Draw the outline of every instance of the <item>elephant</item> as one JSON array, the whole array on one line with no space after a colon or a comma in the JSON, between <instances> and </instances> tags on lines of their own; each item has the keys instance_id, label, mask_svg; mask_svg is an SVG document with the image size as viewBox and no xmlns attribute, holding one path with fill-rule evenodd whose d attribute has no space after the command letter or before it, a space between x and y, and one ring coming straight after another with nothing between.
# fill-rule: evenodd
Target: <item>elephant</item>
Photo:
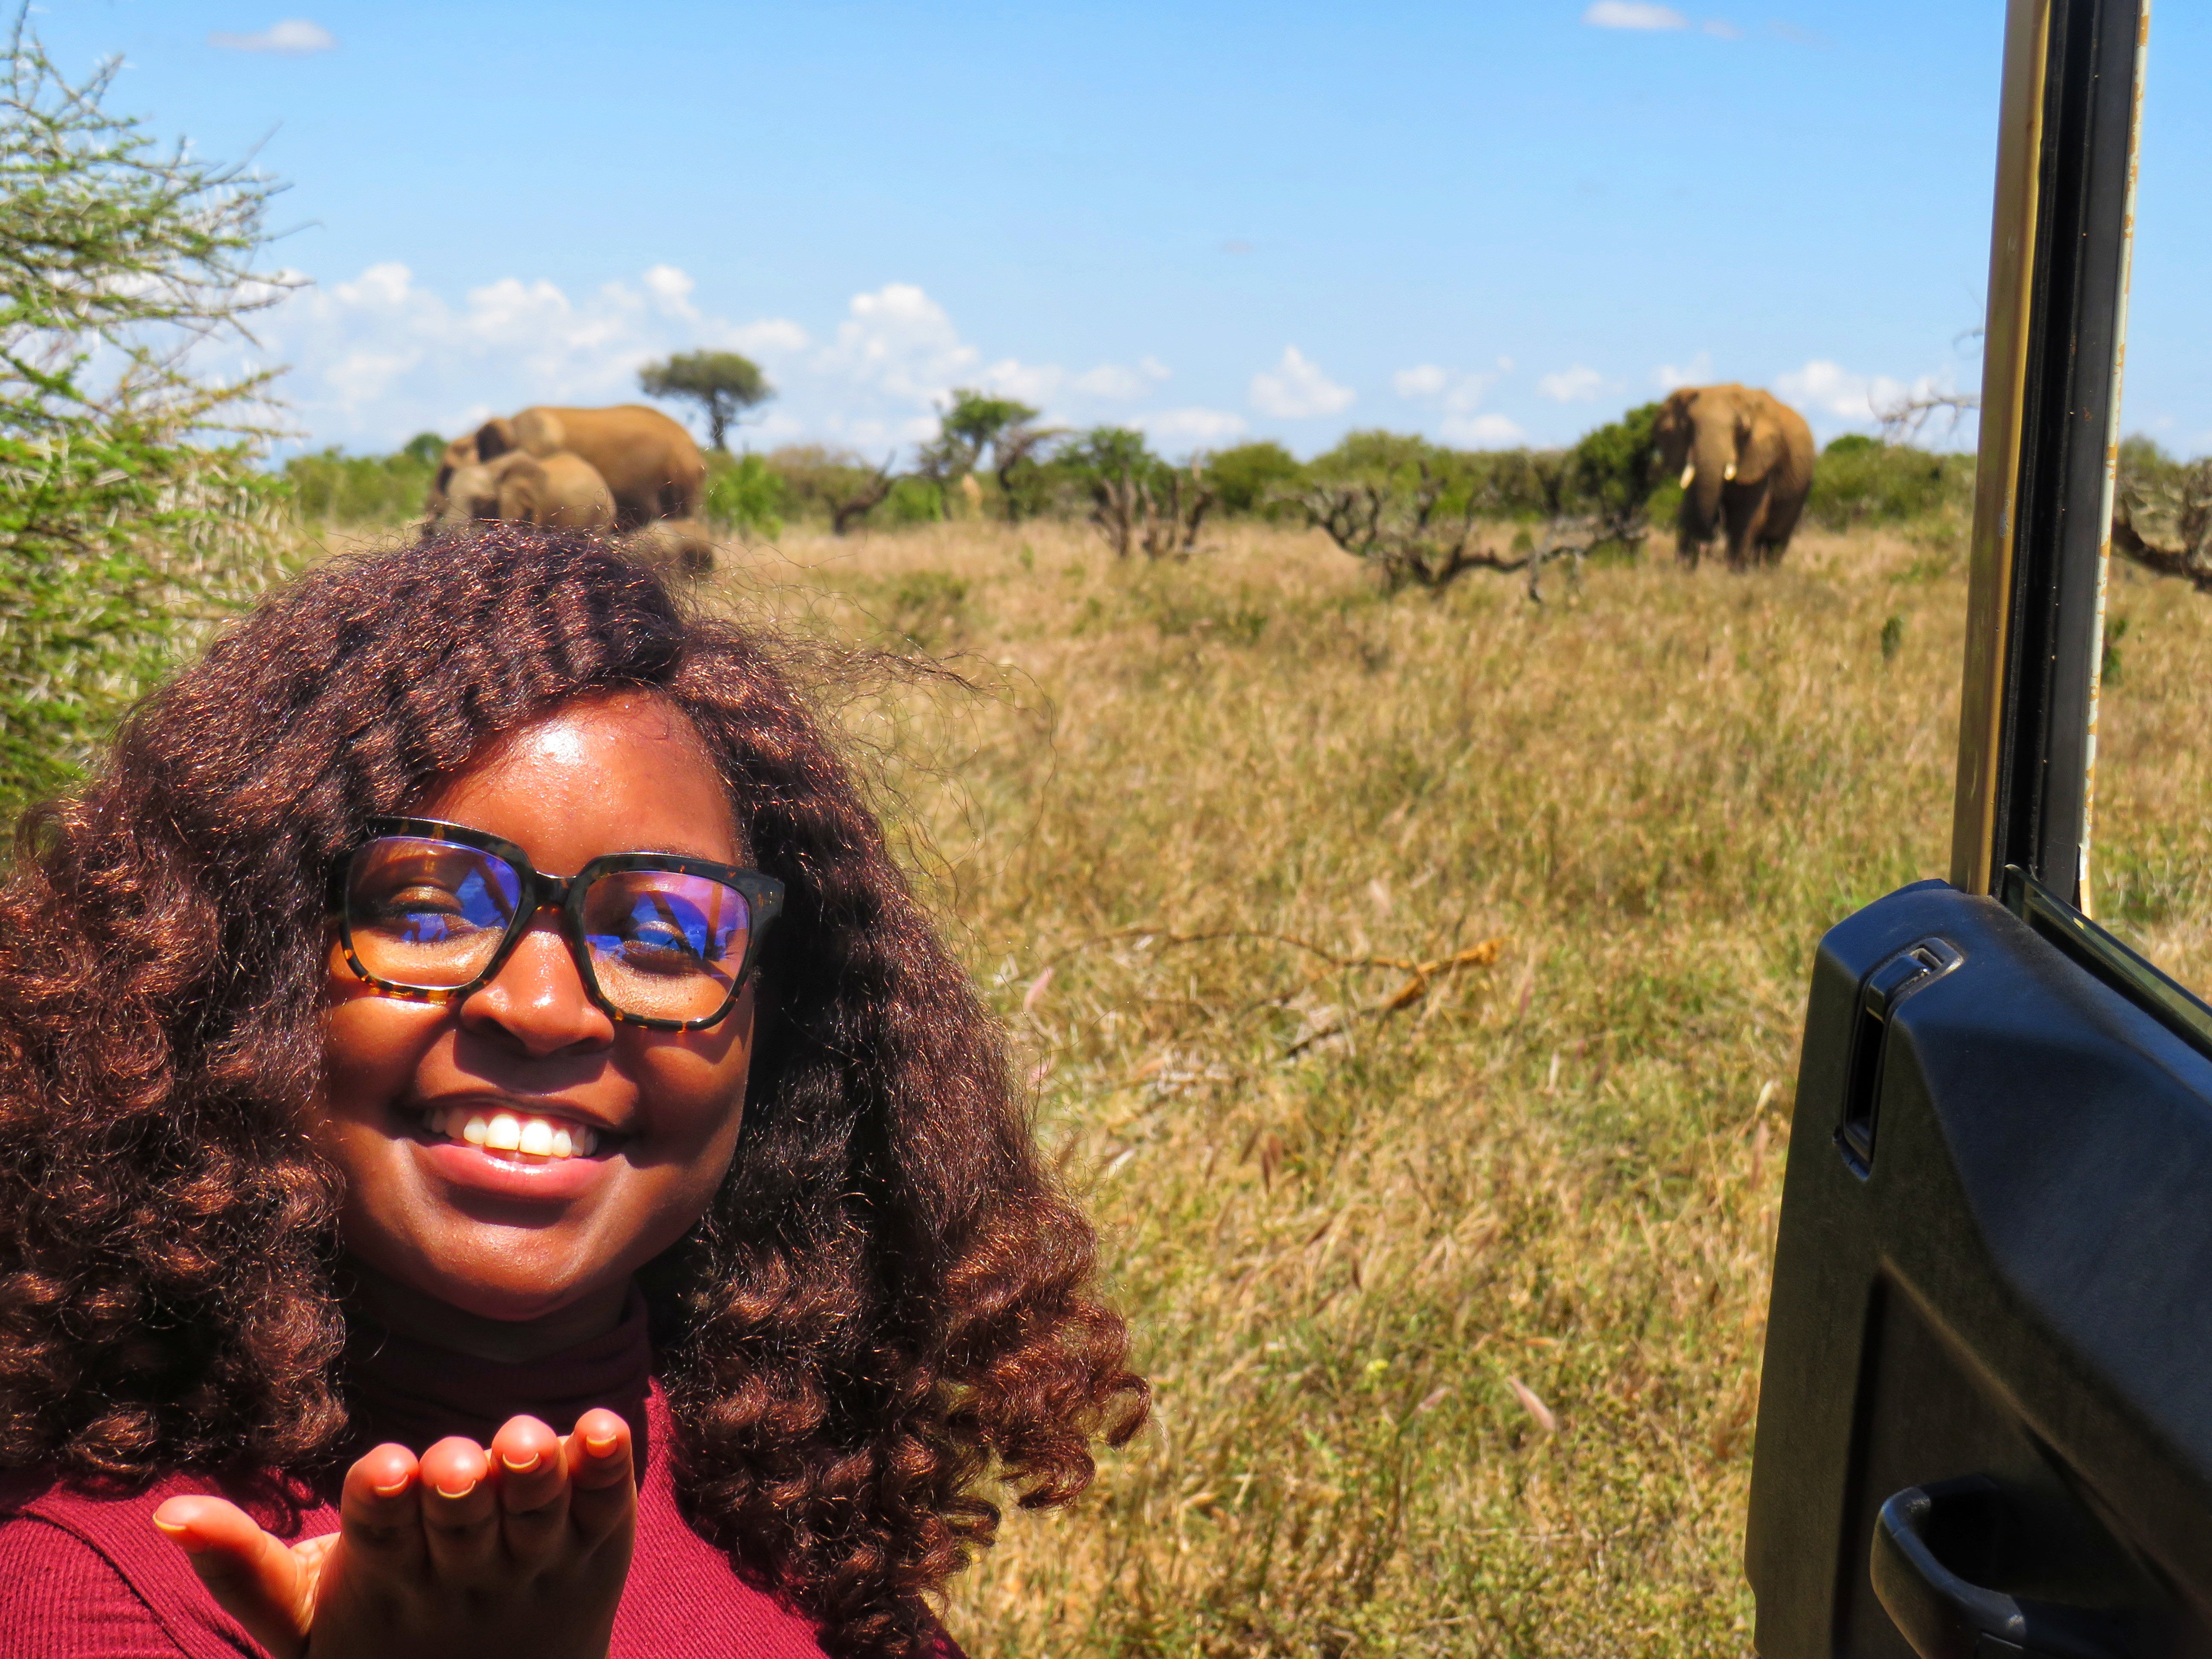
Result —
<instances>
[{"instance_id":1,"label":"elephant","mask_svg":"<svg viewBox=\"0 0 2212 1659\"><path fill-rule=\"evenodd\" d=\"M610 530L616 520L616 502L605 480L592 466L574 454L559 453L541 459L517 449L490 461L442 465L426 507L426 531L436 526L493 520L591 532Z\"/></svg>"},{"instance_id":2,"label":"elephant","mask_svg":"<svg viewBox=\"0 0 2212 1659\"><path fill-rule=\"evenodd\" d=\"M617 528L629 531L659 520L688 520L696 517L706 477L706 461L689 433L669 416L640 404L592 409L532 406L514 416L492 418L459 444L472 445L476 461L490 462L517 449L542 459L566 451L591 464L604 479L614 499Z\"/></svg>"},{"instance_id":3,"label":"elephant","mask_svg":"<svg viewBox=\"0 0 2212 1659\"><path fill-rule=\"evenodd\" d=\"M1677 551L1682 562L1693 569L1718 526L1725 528L1728 564L1739 571L1750 562L1775 563L1781 559L1799 520L1812 483L1815 452L1810 429L1800 414L1764 391L1730 384L1677 389L1662 404L1653 434L1666 467L1680 467L1684 496L1678 520Z\"/></svg>"}]
</instances>

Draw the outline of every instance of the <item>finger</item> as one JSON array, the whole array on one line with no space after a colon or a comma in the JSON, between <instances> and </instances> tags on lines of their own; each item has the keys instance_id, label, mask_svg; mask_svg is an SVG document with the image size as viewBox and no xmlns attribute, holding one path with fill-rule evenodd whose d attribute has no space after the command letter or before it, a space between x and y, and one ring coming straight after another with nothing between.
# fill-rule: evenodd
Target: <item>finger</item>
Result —
<instances>
[{"instance_id":1,"label":"finger","mask_svg":"<svg viewBox=\"0 0 2212 1659\"><path fill-rule=\"evenodd\" d=\"M291 1550L234 1504L213 1497L188 1496L169 1498L155 1510L155 1527L185 1552L194 1570L220 1606L277 1659L289 1659L303 1652L312 1608L307 1583Z\"/></svg>"},{"instance_id":2,"label":"finger","mask_svg":"<svg viewBox=\"0 0 2212 1659\"><path fill-rule=\"evenodd\" d=\"M417 1459L405 1446L388 1443L376 1447L350 1466L343 1480L340 1501L341 1531L351 1558L381 1571L409 1571L421 1565L425 1554L418 1494L420 1478Z\"/></svg>"},{"instance_id":3,"label":"finger","mask_svg":"<svg viewBox=\"0 0 2212 1659\"><path fill-rule=\"evenodd\" d=\"M584 1414L566 1442L567 1465L572 1486L569 1505L572 1527L586 1543L596 1546L633 1523L635 1507L635 1474L629 1425L619 1414L601 1407Z\"/></svg>"},{"instance_id":4,"label":"finger","mask_svg":"<svg viewBox=\"0 0 2212 1659\"><path fill-rule=\"evenodd\" d=\"M545 1423L527 1416L517 1416L501 1427L489 1449L492 1475L497 1492L502 1534L509 1557L521 1561L541 1562L559 1548L567 1534L569 1484L562 1439Z\"/></svg>"},{"instance_id":5,"label":"finger","mask_svg":"<svg viewBox=\"0 0 2212 1659\"><path fill-rule=\"evenodd\" d=\"M465 1437L452 1437L434 1443L421 1458L418 1487L423 1535L432 1565L440 1576L465 1580L480 1576L494 1562L498 1547L499 1529L496 1494L490 1476L490 1460L484 1449Z\"/></svg>"}]
</instances>

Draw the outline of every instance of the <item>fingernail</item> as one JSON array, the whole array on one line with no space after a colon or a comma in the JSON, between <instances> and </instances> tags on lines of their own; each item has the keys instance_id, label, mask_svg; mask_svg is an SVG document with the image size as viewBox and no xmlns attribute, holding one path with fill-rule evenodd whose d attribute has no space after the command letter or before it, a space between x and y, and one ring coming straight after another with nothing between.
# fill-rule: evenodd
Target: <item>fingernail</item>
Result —
<instances>
[{"instance_id":1,"label":"fingernail","mask_svg":"<svg viewBox=\"0 0 2212 1659\"><path fill-rule=\"evenodd\" d=\"M465 1498L471 1493L477 1482L472 1480L458 1490L448 1490L441 1485L434 1486L434 1489L440 1496L450 1500Z\"/></svg>"},{"instance_id":2,"label":"fingernail","mask_svg":"<svg viewBox=\"0 0 2212 1659\"><path fill-rule=\"evenodd\" d=\"M203 1540L197 1540L186 1527L165 1522L155 1516L154 1522L156 1528L188 1554L196 1555L204 1552L207 1547Z\"/></svg>"},{"instance_id":3,"label":"fingernail","mask_svg":"<svg viewBox=\"0 0 2212 1659\"><path fill-rule=\"evenodd\" d=\"M619 1431L597 1436L587 1433L585 1437L585 1444L587 1450L595 1456L605 1456L610 1455L619 1443Z\"/></svg>"},{"instance_id":4,"label":"fingernail","mask_svg":"<svg viewBox=\"0 0 2212 1659\"><path fill-rule=\"evenodd\" d=\"M406 1490L410 1481L410 1476L403 1474L398 1480L389 1485L373 1485L373 1491L378 1496L387 1498L398 1496Z\"/></svg>"},{"instance_id":5,"label":"fingernail","mask_svg":"<svg viewBox=\"0 0 2212 1659\"><path fill-rule=\"evenodd\" d=\"M532 1472L541 1465L543 1459L542 1454L533 1452L526 1462L518 1462L505 1454L501 1454L501 1463L510 1472L516 1474L524 1474Z\"/></svg>"}]
</instances>

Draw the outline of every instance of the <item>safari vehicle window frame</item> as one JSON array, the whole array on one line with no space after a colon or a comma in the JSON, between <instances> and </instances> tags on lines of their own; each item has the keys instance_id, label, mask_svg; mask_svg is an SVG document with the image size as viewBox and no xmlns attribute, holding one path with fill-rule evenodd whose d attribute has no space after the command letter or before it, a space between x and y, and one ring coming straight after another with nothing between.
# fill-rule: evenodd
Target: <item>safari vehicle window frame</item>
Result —
<instances>
[{"instance_id":1,"label":"safari vehicle window frame","mask_svg":"<svg viewBox=\"0 0 2212 1659\"><path fill-rule=\"evenodd\" d=\"M1997 893L2007 866L2017 866L2069 907L2093 914L2089 867L2105 596L2119 437L2123 365L2149 0L2010 0L2008 9L1950 879L1963 892Z\"/></svg>"}]
</instances>

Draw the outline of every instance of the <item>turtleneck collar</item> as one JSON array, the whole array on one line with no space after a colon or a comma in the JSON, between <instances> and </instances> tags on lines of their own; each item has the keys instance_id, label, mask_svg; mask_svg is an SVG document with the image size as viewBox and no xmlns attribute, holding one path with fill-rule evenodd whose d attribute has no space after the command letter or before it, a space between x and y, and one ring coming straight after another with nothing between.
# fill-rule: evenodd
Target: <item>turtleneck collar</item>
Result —
<instances>
[{"instance_id":1,"label":"turtleneck collar","mask_svg":"<svg viewBox=\"0 0 2212 1659\"><path fill-rule=\"evenodd\" d=\"M647 1403L653 1360L645 1297L633 1285L617 1326L604 1335L540 1360L514 1364L473 1358L399 1335L356 1316L346 1353L348 1393L361 1445L398 1442L419 1453L441 1438L459 1434L486 1445L506 1419L520 1413L536 1417L565 1436L586 1411L599 1406L615 1410L630 1423L641 1471L647 1453Z\"/></svg>"}]
</instances>

